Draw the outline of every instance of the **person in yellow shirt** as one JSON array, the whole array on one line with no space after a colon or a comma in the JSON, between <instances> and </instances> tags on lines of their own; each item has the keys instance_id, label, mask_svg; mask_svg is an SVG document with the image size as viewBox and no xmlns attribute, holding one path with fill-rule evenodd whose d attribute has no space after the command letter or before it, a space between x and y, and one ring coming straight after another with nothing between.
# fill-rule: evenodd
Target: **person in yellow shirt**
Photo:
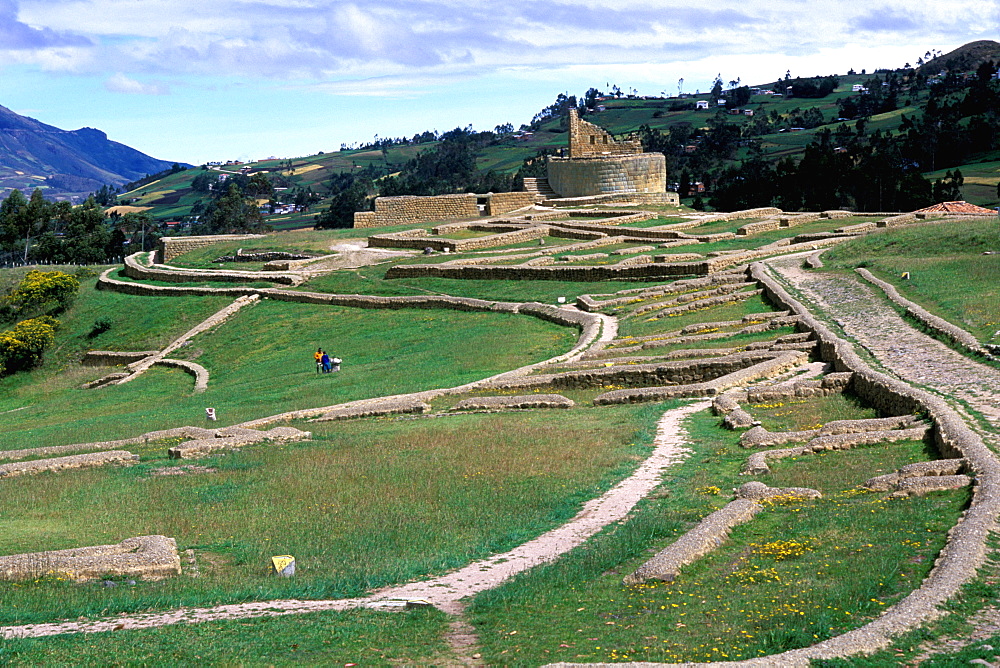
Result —
<instances>
[{"instance_id":1,"label":"person in yellow shirt","mask_svg":"<svg viewBox=\"0 0 1000 668\"><path fill-rule=\"evenodd\" d=\"M322 373L322 359L323 353L322 349L318 348L314 355L316 366L317 373Z\"/></svg>"}]
</instances>

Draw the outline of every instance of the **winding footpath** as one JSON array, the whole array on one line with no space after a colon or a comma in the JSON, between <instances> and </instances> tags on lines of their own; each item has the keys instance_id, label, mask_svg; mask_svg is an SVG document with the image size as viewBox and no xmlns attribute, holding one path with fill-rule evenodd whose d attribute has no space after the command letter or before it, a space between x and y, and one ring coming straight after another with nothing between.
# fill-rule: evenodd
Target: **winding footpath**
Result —
<instances>
[{"instance_id":1,"label":"winding footpath","mask_svg":"<svg viewBox=\"0 0 1000 668\"><path fill-rule=\"evenodd\" d=\"M361 598L329 600L276 600L198 608L182 608L166 612L124 615L93 621L73 621L0 627L0 638L26 638L67 634L144 629L183 623L194 623L364 608L390 607L413 600L431 604L448 612L458 612L461 599L498 586L515 575L540 564L552 561L578 546L610 524L623 520L636 504L659 485L665 469L685 459L691 451L684 447L686 433L680 425L686 417L711 405L703 399L666 412L658 422L653 452L633 474L599 497L584 504L579 513L567 523L505 553L492 556L437 578L385 588Z\"/></svg>"},{"instance_id":2,"label":"winding footpath","mask_svg":"<svg viewBox=\"0 0 1000 668\"><path fill-rule=\"evenodd\" d=\"M972 420L968 424L996 449L1000 449L1000 369L982 364L956 351L934 338L917 330L896 311L879 291L852 275L807 271L801 268L802 256L787 256L766 262L783 281L801 293L813 312L823 314L842 328L845 334L868 351L886 371L909 383L936 393L946 398L954 397L964 402L989 423L990 429L979 428ZM959 404L956 409L965 412Z\"/></svg>"}]
</instances>

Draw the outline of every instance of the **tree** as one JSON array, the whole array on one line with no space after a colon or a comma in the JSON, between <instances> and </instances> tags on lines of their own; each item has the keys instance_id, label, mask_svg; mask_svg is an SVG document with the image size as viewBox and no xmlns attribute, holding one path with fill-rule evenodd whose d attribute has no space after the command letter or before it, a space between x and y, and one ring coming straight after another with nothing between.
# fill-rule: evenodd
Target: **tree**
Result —
<instances>
[{"instance_id":1,"label":"tree","mask_svg":"<svg viewBox=\"0 0 1000 668\"><path fill-rule=\"evenodd\" d=\"M120 218L117 228L122 234L121 242L118 246L119 253L126 243L129 249L129 253L148 250L155 244L158 236L153 234L157 226L148 211L130 212ZM114 255L118 253L110 253Z\"/></svg>"},{"instance_id":2,"label":"tree","mask_svg":"<svg viewBox=\"0 0 1000 668\"><path fill-rule=\"evenodd\" d=\"M355 179L351 185L334 196L327 210L320 214L316 220L315 229L325 229L348 228L353 227L354 212L366 210L368 191L360 179Z\"/></svg>"},{"instance_id":3,"label":"tree","mask_svg":"<svg viewBox=\"0 0 1000 668\"><path fill-rule=\"evenodd\" d=\"M247 196L254 198L270 198L274 196L275 192L273 187L267 176L262 172L257 172L251 176L244 190Z\"/></svg>"},{"instance_id":4,"label":"tree","mask_svg":"<svg viewBox=\"0 0 1000 668\"><path fill-rule=\"evenodd\" d=\"M0 237L6 249L23 248L22 261L27 262L31 246L31 239L45 232L48 226L52 205L45 200L40 189L36 189L27 201L21 192L14 189L0 207Z\"/></svg>"},{"instance_id":5,"label":"tree","mask_svg":"<svg viewBox=\"0 0 1000 668\"><path fill-rule=\"evenodd\" d=\"M258 232L265 231L267 227L255 201L244 196L242 189L234 182L230 182L225 194L217 201L209 205L203 218L204 222L199 226L200 230L212 234Z\"/></svg>"},{"instance_id":6,"label":"tree","mask_svg":"<svg viewBox=\"0 0 1000 668\"><path fill-rule=\"evenodd\" d=\"M77 207L70 207L61 202L55 205L52 228L39 238L38 251L40 258L53 262L66 263L103 263L108 259L112 238L112 227L107 223L103 209L93 197L89 197L83 204Z\"/></svg>"},{"instance_id":7,"label":"tree","mask_svg":"<svg viewBox=\"0 0 1000 668\"><path fill-rule=\"evenodd\" d=\"M718 100L721 96L723 89L723 81L721 77L721 74L717 74L712 87L710 94L713 101Z\"/></svg>"},{"instance_id":8,"label":"tree","mask_svg":"<svg viewBox=\"0 0 1000 668\"><path fill-rule=\"evenodd\" d=\"M118 189L115 186L103 185L100 189L93 193L93 196L98 203L103 206L114 206L117 202L117 197L119 193Z\"/></svg>"}]
</instances>

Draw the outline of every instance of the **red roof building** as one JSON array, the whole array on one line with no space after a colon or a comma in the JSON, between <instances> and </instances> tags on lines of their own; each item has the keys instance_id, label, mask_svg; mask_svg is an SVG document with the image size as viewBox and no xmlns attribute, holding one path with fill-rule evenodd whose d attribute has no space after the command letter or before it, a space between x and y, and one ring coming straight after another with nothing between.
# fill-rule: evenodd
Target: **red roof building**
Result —
<instances>
[{"instance_id":1,"label":"red roof building","mask_svg":"<svg viewBox=\"0 0 1000 668\"><path fill-rule=\"evenodd\" d=\"M981 216L988 215L997 215L997 210L982 207L963 201L953 201L951 202L942 202L913 212L916 213L941 213L948 214L977 215Z\"/></svg>"}]
</instances>

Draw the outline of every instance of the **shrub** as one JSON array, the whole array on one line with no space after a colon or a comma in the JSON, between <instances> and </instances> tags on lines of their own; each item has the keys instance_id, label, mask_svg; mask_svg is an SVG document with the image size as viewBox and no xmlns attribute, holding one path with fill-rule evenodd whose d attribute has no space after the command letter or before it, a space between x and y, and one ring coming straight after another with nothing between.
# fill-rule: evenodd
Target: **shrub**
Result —
<instances>
[{"instance_id":1,"label":"shrub","mask_svg":"<svg viewBox=\"0 0 1000 668\"><path fill-rule=\"evenodd\" d=\"M57 312L65 309L72 303L78 292L80 284L78 279L66 273L59 271L43 272L36 269L28 272L21 282L7 298L9 304L17 313L24 314Z\"/></svg>"},{"instance_id":2,"label":"shrub","mask_svg":"<svg viewBox=\"0 0 1000 668\"><path fill-rule=\"evenodd\" d=\"M99 319L95 320L91 330L88 335L89 338L93 338L109 330L112 326L112 321L104 317Z\"/></svg>"},{"instance_id":3,"label":"shrub","mask_svg":"<svg viewBox=\"0 0 1000 668\"><path fill-rule=\"evenodd\" d=\"M0 333L0 373L7 374L22 370L30 369L40 363L44 349L54 341L56 328L60 325L57 319L47 316L40 317L23 321L17 324L14 328Z\"/></svg>"}]
</instances>

